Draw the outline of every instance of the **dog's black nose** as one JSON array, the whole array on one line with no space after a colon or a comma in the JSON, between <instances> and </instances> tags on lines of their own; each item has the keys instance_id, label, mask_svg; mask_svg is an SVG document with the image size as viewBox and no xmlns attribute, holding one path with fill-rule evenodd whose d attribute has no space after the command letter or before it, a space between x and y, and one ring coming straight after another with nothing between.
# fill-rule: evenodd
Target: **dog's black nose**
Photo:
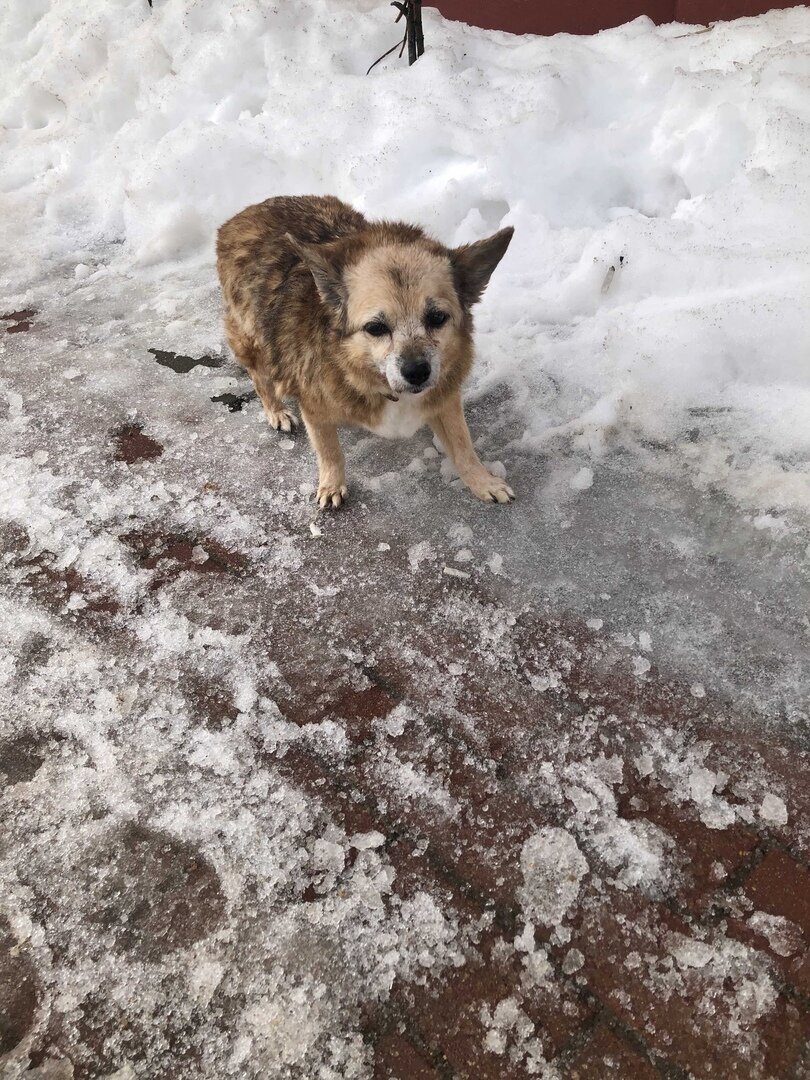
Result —
<instances>
[{"instance_id":1,"label":"dog's black nose","mask_svg":"<svg viewBox=\"0 0 810 1080\"><path fill-rule=\"evenodd\" d=\"M401 372L404 378L413 386L421 386L428 380L431 370L430 364L424 360L418 359L408 359L403 362L401 366Z\"/></svg>"}]
</instances>

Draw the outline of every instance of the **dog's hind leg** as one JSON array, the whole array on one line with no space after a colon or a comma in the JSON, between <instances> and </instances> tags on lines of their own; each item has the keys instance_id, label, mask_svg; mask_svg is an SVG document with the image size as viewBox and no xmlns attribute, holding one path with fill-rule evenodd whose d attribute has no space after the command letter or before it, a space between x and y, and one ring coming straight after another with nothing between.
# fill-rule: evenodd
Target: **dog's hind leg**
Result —
<instances>
[{"instance_id":1,"label":"dog's hind leg","mask_svg":"<svg viewBox=\"0 0 810 1080\"><path fill-rule=\"evenodd\" d=\"M268 421L274 429L289 432L298 426L298 419L285 408L274 382L267 369L267 363L261 349L249 338L238 330L231 318L226 318L226 332L230 346L237 360L249 373L263 406Z\"/></svg>"}]
</instances>

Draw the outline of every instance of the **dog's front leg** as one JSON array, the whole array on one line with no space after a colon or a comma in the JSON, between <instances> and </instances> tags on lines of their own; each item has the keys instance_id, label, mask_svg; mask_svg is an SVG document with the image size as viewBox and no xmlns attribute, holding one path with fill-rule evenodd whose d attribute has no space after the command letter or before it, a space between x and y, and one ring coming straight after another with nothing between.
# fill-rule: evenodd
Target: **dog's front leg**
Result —
<instances>
[{"instance_id":1,"label":"dog's front leg","mask_svg":"<svg viewBox=\"0 0 810 1080\"><path fill-rule=\"evenodd\" d=\"M430 419L431 427L450 457L462 480L475 495L484 501L507 503L514 499L514 493L505 480L490 473L481 462L474 448L464 413L460 394L456 393L450 397Z\"/></svg>"},{"instance_id":2,"label":"dog's front leg","mask_svg":"<svg viewBox=\"0 0 810 1080\"><path fill-rule=\"evenodd\" d=\"M345 475L345 460L339 442L336 424L317 421L302 411L303 418L311 442L316 452L319 471L319 481L317 495L318 504L322 508L339 507L347 494Z\"/></svg>"}]
</instances>

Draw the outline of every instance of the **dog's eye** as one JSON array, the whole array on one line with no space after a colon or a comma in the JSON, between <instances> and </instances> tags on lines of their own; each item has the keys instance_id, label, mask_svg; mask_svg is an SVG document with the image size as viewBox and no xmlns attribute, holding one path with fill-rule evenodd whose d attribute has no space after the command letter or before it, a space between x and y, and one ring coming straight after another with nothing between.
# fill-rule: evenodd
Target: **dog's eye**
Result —
<instances>
[{"instance_id":1,"label":"dog's eye","mask_svg":"<svg viewBox=\"0 0 810 1080\"><path fill-rule=\"evenodd\" d=\"M445 312L437 310L432 310L427 313L425 321L428 328L433 329L438 329L445 325L449 318L449 315Z\"/></svg>"},{"instance_id":2,"label":"dog's eye","mask_svg":"<svg viewBox=\"0 0 810 1080\"><path fill-rule=\"evenodd\" d=\"M373 337L381 337L390 333L388 326L384 323L380 321L373 321L366 324L363 328L366 333Z\"/></svg>"}]
</instances>

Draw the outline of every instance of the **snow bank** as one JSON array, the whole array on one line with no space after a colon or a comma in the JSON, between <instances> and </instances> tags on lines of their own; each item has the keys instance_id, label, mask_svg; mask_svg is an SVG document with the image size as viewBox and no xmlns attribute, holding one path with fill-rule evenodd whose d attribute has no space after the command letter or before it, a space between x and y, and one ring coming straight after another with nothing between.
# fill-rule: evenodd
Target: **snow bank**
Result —
<instances>
[{"instance_id":1,"label":"snow bank","mask_svg":"<svg viewBox=\"0 0 810 1080\"><path fill-rule=\"evenodd\" d=\"M810 365L808 361L808 253L807 58L810 12L799 8L702 30L675 25L656 29L646 18L589 39L516 37L470 29L425 11L427 53L411 71L391 57L366 78L364 71L395 37L389 7L367 0L309 0L273 7L255 0L223 4L169 0L109 0L102 4L7 0L0 15L0 90L3 292L22 299L44 278L66 291L95 286L98 306L124 282L139 282L146 318L215 349L221 344L212 261L215 226L246 204L279 193L334 192L373 216L395 216L421 222L448 243L460 243L512 223L517 235L480 311L480 361L473 392L509 388L503 419L514 429L513 451L540 452L562 440L598 459L612 439L643 451L655 467L687 469L698 485L722 487L744 503L796 512L810 509Z\"/></svg>"}]
</instances>

